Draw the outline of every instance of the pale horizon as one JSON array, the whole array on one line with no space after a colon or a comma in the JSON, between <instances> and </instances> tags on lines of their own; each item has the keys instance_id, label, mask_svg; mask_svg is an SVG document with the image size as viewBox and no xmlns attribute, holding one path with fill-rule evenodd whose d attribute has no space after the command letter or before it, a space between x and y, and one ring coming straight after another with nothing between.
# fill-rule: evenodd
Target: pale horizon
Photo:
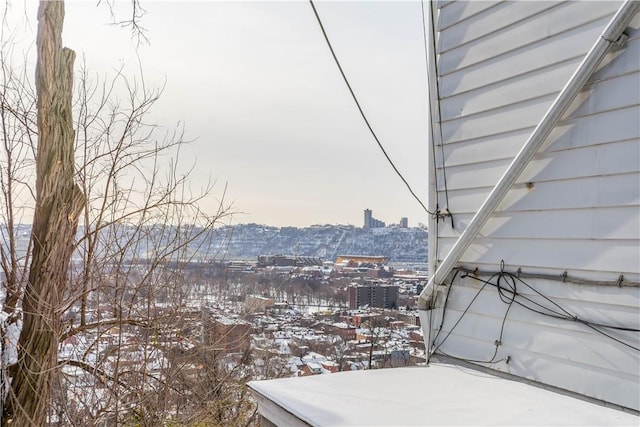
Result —
<instances>
[{"instance_id":1,"label":"pale horizon","mask_svg":"<svg viewBox=\"0 0 640 427\"><path fill-rule=\"evenodd\" d=\"M141 1L146 12L141 21L151 44L143 44L137 49L129 31L112 24L109 8L86 1L67 1L63 43L77 52L76 71L85 60L90 74L104 76L122 65L126 75L135 76L141 63L146 86L166 86L162 97L151 113L150 120L171 130L178 123L184 123L187 139L192 141L180 151L186 169L195 164L190 184L197 190L211 180L217 183L206 209L214 210L226 183L226 201L233 203L233 223L255 223L278 227L332 224L363 226L363 209L371 209L374 216L390 225L407 216L411 228L428 221L428 216L392 170L367 129L337 69L308 2L189 2ZM424 203L427 196L427 88L420 2L320 2L315 3L335 50L363 108L387 152ZM30 20L21 39L26 44L35 42L37 1L13 2L13 19ZM129 2L115 2L116 20L124 19L129 11Z\"/></svg>"}]
</instances>

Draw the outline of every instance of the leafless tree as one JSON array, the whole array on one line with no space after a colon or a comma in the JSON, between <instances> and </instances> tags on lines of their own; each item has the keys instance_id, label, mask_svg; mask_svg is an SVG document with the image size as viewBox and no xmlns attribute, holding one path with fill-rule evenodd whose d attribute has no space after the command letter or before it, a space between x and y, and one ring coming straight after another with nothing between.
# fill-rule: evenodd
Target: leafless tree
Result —
<instances>
[{"instance_id":1,"label":"leafless tree","mask_svg":"<svg viewBox=\"0 0 640 427\"><path fill-rule=\"evenodd\" d=\"M347 356L350 348L347 342L343 339L337 336L336 336L332 344L331 349L330 355L338 366L338 371L343 371Z\"/></svg>"},{"instance_id":2,"label":"leafless tree","mask_svg":"<svg viewBox=\"0 0 640 427\"><path fill-rule=\"evenodd\" d=\"M234 365L215 361L203 341L201 311L191 282L215 225L230 212L222 193L213 212L200 209L201 202L212 196L213 184L195 193L189 186L190 169L182 170L179 160L180 148L185 142L182 125L168 131L147 122L148 114L163 90L148 88L142 77L126 78L121 69L112 80L99 82L82 66L76 86L76 98L71 101L73 52L62 47L61 38L63 2L41 2L40 13L37 97L31 84L27 67L15 65L9 57L11 43L1 46L0 125L1 142L0 195L2 292L0 394L4 424L19 425L159 425L179 418L187 423L218 423L232 414L240 426L253 420L254 408L244 394L244 357ZM20 224L29 221L32 211L34 219L29 238L22 238ZM194 397L193 390L210 388L217 391ZM215 375L206 372L215 365Z\"/></svg>"},{"instance_id":3,"label":"leafless tree","mask_svg":"<svg viewBox=\"0 0 640 427\"><path fill-rule=\"evenodd\" d=\"M67 273L79 216L84 206L84 197L74 182L73 126L71 116L71 95L72 91L74 52L62 47L61 34L64 11L62 3L42 3L38 12L38 25L36 79L38 146L36 153L36 195L32 234L33 248L30 268L22 299L23 323L18 343L18 361L12 368L10 390L3 409L3 423L12 421L16 425L43 425L46 419L47 404L57 361L58 335L61 328L59 312L62 305L66 287Z\"/></svg>"},{"instance_id":4,"label":"leafless tree","mask_svg":"<svg viewBox=\"0 0 640 427\"><path fill-rule=\"evenodd\" d=\"M373 369L373 358L374 350L384 343L388 337L389 333L386 327L387 325L384 319L380 316L371 316L371 310L370 315L366 321L361 326L368 328L369 339L368 337L369 342L368 365L368 369Z\"/></svg>"}]
</instances>

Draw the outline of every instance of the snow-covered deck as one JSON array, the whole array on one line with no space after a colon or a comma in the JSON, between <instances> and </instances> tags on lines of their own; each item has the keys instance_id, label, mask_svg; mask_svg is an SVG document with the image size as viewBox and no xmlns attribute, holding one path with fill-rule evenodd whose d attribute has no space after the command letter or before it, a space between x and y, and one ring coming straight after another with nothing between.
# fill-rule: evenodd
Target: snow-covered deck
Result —
<instances>
[{"instance_id":1,"label":"snow-covered deck","mask_svg":"<svg viewBox=\"0 0 640 427\"><path fill-rule=\"evenodd\" d=\"M640 425L638 416L525 383L454 365L433 363L428 367L414 367L348 372L299 378L289 378L253 382L248 383L258 401L260 415L277 426L393 426L470 425Z\"/></svg>"}]
</instances>

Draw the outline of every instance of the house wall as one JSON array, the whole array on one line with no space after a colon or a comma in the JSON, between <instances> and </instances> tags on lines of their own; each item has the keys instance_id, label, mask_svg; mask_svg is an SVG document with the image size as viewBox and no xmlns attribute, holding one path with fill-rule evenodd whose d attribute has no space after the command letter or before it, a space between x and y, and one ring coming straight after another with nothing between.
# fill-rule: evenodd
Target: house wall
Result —
<instances>
[{"instance_id":1,"label":"house wall","mask_svg":"<svg viewBox=\"0 0 640 427\"><path fill-rule=\"evenodd\" d=\"M638 410L640 406L640 340L638 332L612 329L600 325L640 329L640 81L640 16L636 15L628 32L627 45L610 52L505 199L460 260L458 267L479 271L477 280L457 273L446 306L443 326L433 345L443 353ZM428 252L439 261L444 258L620 5L620 1L592 2L473 2L434 2L437 80L440 122L439 133L433 137L438 206L453 213L453 228L450 219L431 222L430 229L437 236ZM516 287L520 301L538 313L509 300L509 292L498 293L496 272L522 273L520 280L500 276L502 287ZM565 316L575 319L570 321L557 318ZM550 318L551 310L561 314Z\"/></svg>"},{"instance_id":2,"label":"house wall","mask_svg":"<svg viewBox=\"0 0 640 427\"><path fill-rule=\"evenodd\" d=\"M243 321L235 321L231 322L227 320L205 318L205 336L206 344L211 347L211 350L221 354L236 353L242 353L248 350L250 346L251 336L251 325Z\"/></svg>"}]
</instances>

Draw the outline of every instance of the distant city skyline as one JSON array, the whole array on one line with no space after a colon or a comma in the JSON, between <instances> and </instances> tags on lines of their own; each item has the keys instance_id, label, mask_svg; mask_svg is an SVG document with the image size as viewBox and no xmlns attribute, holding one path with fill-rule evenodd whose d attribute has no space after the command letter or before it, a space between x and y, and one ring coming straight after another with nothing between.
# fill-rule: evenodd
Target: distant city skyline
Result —
<instances>
[{"instance_id":1,"label":"distant city skyline","mask_svg":"<svg viewBox=\"0 0 640 427\"><path fill-rule=\"evenodd\" d=\"M67 1L63 43L77 52L76 70L85 65L92 78L114 75L119 66L132 80L142 65L146 87L165 86L164 93L146 121L174 130L177 123L185 123L186 139L193 141L181 150L184 171L194 166L190 184L196 191L210 180L217 182L212 196L203 206L213 212L227 184L225 199L235 207L232 222L301 227L317 224L348 224L362 227L362 209L367 206L388 223L397 223L401 217L410 217L412 224L427 223L428 217L389 166L363 122L336 67L308 2L216 2L141 1L146 12L140 21L151 44L142 44L137 51L129 30L113 24L108 6L91 1ZM316 6L346 74L364 110L389 155L423 202L427 196L427 87L420 1L384 2L316 2ZM12 1L8 23L18 25L16 50L26 52L31 65L35 61L36 0ZM131 12L129 2L114 2L115 21L125 20Z\"/></svg>"}]
</instances>

